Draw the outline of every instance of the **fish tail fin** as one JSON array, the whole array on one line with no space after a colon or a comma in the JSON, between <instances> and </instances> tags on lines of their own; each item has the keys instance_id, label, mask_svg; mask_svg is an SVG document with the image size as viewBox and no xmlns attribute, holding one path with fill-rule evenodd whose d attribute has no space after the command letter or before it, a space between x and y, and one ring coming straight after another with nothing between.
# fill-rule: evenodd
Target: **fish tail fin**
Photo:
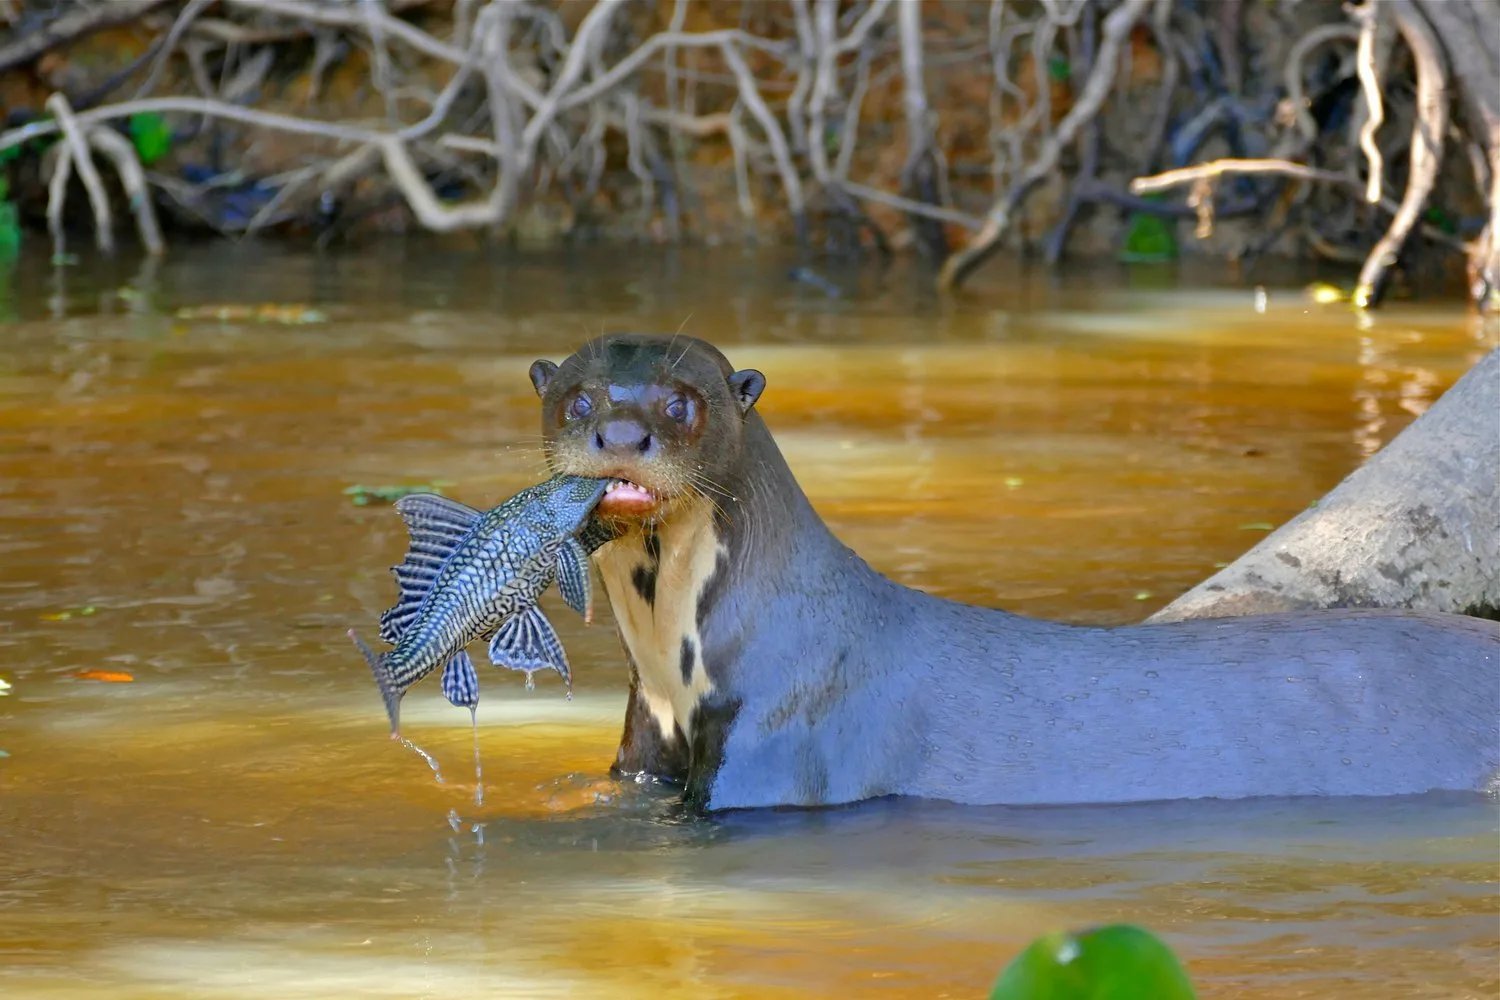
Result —
<instances>
[{"instance_id":1,"label":"fish tail fin","mask_svg":"<svg viewBox=\"0 0 1500 1000\"><path fill-rule=\"evenodd\" d=\"M365 658L380 691L391 723L391 739L399 739L399 710L403 692L392 681L387 661L389 657L389 653L375 653L356 633L352 628L346 633Z\"/></svg>"}]
</instances>

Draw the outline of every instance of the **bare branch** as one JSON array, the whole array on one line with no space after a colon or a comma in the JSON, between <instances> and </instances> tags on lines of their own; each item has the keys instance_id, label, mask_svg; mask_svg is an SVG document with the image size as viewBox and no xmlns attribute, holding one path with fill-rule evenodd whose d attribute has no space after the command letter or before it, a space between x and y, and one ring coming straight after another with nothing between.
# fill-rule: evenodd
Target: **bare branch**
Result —
<instances>
[{"instance_id":1,"label":"bare branch","mask_svg":"<svg viewBox=\"0 0 1500 1000\"><path fill-rule=\"evenodd\" d=\"M1354 303L1363 309L1376 304L1382 295L1388 270L1396 261L1434 186L1441 164L1448 119L1447 65L1431 28L1409 0L1390 0L1397 26L1415 58L1417 78L1417 111L1410 144L1410 162L1408 184L1397 211L1387 231L1372 249L1361 271L1353 296Z\"/></svg>"},{"instance_id":2,"label":"bare branch","mask_svg":"<svg viewBox=\"0 0 1500 1000\"><path fill-rule=\"evenodd\" d=\"M155 209L142 167L133 144L118 133L108 127L98 126L88 130L87 137L90 145L108 157L114 165L136 220L138 233L144 249L151 255L160 255L166 250L156 216Z\"/></svg>"},{"instance_id":3,"label":"bare branch","mask_svg":"<svg viewBox=\"0 0 1500 1000\"><path fill-rule=\"evenodd\" d=\"M845 182L842 189L857 198L897 209L912 215L952 223L971 230L981 230L985 221L970 214L906 198L854 182Z\"/></svg>"},{"instance_id":4,"label":"bare branch","mask_svg":"<svg viewBox=\"0 0 1500 1000\"><path fill-rule=\"evenodd\" d=\"M1384 119L1380 77L1376 63L1375 50L1376 36L1379 25L1379 4L1374 0L1367 0L1364 4L1354 10L1354 16L1359 24L1358 48L1356 65L1361 86L1368 110L1367 117L1360 130L1360 145L1368 164L1368 176L1365 200L1371 203L1378 203L1381 197L1384 166L1381 152L1376 141L1376 134Z\"/></svg>"},{"instance_id":5,"label":"bare branch","mask_svg":"<svg viewBox=\"0 0 1500 1000\"><path fill-rule=\"evenodd\" d=\"M86 137L64 96L60 92L47 99L46 106L54 115L70 153L72 161L89 196L96 224L96 244L101 252L112 255L114 248L112 227L113 219L108 196L90 154Z\"/></svg>"},{"instance_id":6,"label":"bare branch","mask_svg":"<svg viewBox=\"0 0 1500 1000\"><path fill-rule=\"evenodd\" d=\"M1287 176L1303 180L1346 184L1351 180L1346 174L1279 159L1242 159L1226 158L1202 164L1166 171L1152 176L1137 178L1130 183L1130 191L1136 195L1160 191L1206 179L1215 179L1227 173L1244 174L1269 174Z\"/></svg>"},{"instance_id":7,"label":"bare branch","mask_svg":"<svg viewBox=\"0 0 1500 1000\"><path fill-rule=\"evenodd\" d=\"M60 143L49 150L43 164L45 169L47 157L53 160L48 188L49 192L47 211L48 228L52 238L54 259L62 259L66 252L66 234L63 222L63 213L67 187L72 174L72 155L68 144Z\"/></svg>"}]
</instances>

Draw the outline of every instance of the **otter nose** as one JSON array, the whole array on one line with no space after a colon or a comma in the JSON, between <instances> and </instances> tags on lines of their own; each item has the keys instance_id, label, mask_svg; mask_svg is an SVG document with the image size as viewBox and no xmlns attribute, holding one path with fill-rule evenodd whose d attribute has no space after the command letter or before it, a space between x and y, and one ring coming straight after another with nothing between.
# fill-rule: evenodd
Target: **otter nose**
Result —
<instances>
[{"instance_id":1,"label":"otter nose","mask_svg":"<svg viewBox=\"0 0 1500 1000\"><path fill-rule=\"evenodd\" d=\"M647 453L651 448L653 441L650 431L637 419L610 419L596 430L594 437L595 449L606 454L630 457Z\"/></svg>"}]
</instances>

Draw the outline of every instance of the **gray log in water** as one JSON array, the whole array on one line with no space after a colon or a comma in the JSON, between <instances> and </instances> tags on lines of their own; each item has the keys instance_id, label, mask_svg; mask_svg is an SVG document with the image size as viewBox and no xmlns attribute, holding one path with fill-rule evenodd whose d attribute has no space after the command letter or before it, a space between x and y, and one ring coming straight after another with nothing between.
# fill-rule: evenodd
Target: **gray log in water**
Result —
<instances>
[{"instance_id":1,"label":"gray log in water","mask_svg":"<svg viewBox=\"0 0 1500 1000\"><path fill-rule=\"evenodd\" d=\"M1331 607L1385 607L1493 615L1500 609L1500 349L1489 353L1422 416L1328 494L1221 571L1190 590L1152 617L1154 622Z\"/></svg>"}]
</instances>

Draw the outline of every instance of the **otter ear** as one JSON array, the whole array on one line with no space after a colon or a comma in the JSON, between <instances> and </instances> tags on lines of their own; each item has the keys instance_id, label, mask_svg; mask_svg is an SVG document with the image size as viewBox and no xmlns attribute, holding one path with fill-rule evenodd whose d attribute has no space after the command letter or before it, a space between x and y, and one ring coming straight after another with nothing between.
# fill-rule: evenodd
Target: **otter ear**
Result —
<instances>
[{"instance_id":1,"label":"otter ear","mask_svg":"<svg viewBox=\"0 0 1500 1000\"><path fill-rule=\"evenodd\" d=\"M558 366L553 362L546 360L536 360L529 369L529 376L538 397L543 396L547 387L558 371Z\"/></svg>"},{"instance_id":2,"label":"otter ear","mask_svg":"<svg viewBox=\"0 0 1500 1000\"><path fill-rule=\"evenodd\" d=\"M748 412L758 399L767 384L763 373L753 369L746 369L732 373L728 379L729 386L743 412Z\"/></svg>"}]
</instances>

